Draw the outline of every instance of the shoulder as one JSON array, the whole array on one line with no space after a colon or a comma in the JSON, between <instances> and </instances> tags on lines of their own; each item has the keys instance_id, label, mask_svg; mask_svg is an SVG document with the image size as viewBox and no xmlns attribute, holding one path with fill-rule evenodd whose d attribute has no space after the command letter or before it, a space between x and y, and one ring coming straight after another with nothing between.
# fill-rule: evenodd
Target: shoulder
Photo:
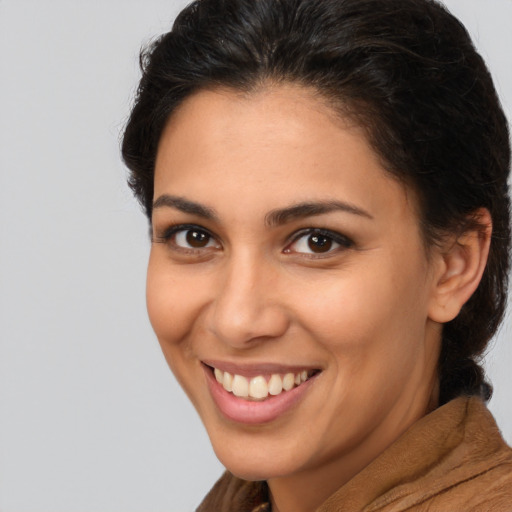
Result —
<instances>
[{"instance_id":1,"label":"shoulder","mask_svg":"<svg viewBox=\"0 0 512 512\"><path fill-rule=\"evenodd\" d=\"M368 466L330 498L317 512L335 512L346 509L368 512L441 512L453 511L476 512L512 512L512 450L504 441L493 417L483 402L478 397L460 397L434 411L416 423L400 438Z\"/></svg>"},{"instance_id":2,"label":"shoulder","mask_svg":"<svg viewBox=\"0 0 512 512\"><path fill-rule=\"evenodd\" d=\"M484 472L458 484L453 488L447 490L425 503L425 510L433 511L456 510L463 510L467 512L512 512L512 454L507 460L494 465Z\"/></svg>"},{"instance_id":3,"label":"shoulder","mask_svg":"<svg viewBox=\"0 0 512 512\"><path fill-rule=\"evenodd\" d=\"M446 440L442 449L438 451L436 463L423 467L422 476L415 481L402 486L404 490L408 487L411 492L404 494L402 504L397 508L374 508L370 506L369 510L415 511L444 512L449 510L471 512L512 512L512 450L504 441L493 417L483 402L478 397L467 397L458 399L432 418L435 422L451 424L443 433ZM420 458L430 449L428 445L420 445L417 454ZM431 424L427 421L424 426L435 430L436 425ZM424 455L424 460L428 460L428 456Z\"/></svg>"},{"instance_id":4,"label":"shoulder","mask_svg":"<svg viewBox=\"0 0 512 512\"><path fill-rule=\"evenodd\" d=\"M512 450L503 439L496 423L489 410L477 397L469 399L467 403L467 412L462 426L463 438L458 447L453 451L454 465L450 473L457 474L457 481L428 500L428 510L463 510L469 512L512 512Z\"/></svg>"}]
</instances>

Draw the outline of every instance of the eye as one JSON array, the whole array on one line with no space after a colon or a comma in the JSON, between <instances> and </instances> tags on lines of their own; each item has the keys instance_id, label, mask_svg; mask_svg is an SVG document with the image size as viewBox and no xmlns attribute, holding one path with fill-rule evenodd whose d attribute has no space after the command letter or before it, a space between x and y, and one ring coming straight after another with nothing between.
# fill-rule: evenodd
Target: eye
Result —
<instances>
[{"instance_id":1,"label":"eye","mask_svg":"<svg viewBox=\"0 0 512 512\"><path fill-rule=\"evenodd\" d=\"M174 236L174 243L178 246L184 248L189 248L198 249L217 246L213 238L208 232L198 229L185 229L176 232Z\"/></svg>"},{"instance_id":2,"label":"eye","mask_svg":"<svg viewBox=\"0 0 512 512\"><path fill-rule=\"evenodd\" d=\"M220 245L213 235L206 230L198 226L190 225L179 225L175 226L172 226L166 230L160 235L153 239L154 242L166 243L177 250L192 251L199 251L203 249L215 249L220 248Z\"/></svg>"},{"instance_id":3,"label":"eye","mask_svg":"<svg viewBox=\"0 0 512 512\"><path fill-rule=\"evenodd\" d=\"M353 245L352 241L340 234L326 230L316 229L309 229L298 233L292 242L285 249L284 253L299 253L311 255L326 255L330 253L336 252L341 249L348 248Z\"/></svg>"}]
</instances>

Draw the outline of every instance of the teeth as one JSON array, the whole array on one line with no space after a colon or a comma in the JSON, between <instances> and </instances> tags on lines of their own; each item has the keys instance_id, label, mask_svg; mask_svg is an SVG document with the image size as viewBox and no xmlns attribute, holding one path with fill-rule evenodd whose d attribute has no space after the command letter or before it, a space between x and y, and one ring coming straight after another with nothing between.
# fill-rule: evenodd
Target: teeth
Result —
<instances>
[{"instance_id":1,"label":"teeth","mask_svg":"<svg viewBox=\"0 0 512 512\"><path fill-rule=\"evenodd\" d=\"M233 377L230 373L226 372L224 372L223 381L223 386L226 391L231 392L232 392L233 388L232 389Z\"/></svg>"},{"instance_id":2,"label":"teeth","mask_svg":"<svg viewBox=\"0 0 512 512\"><path fill-rule=\"evenodd\" d=\"M250 380L243 376L237 374L233 375L227 372L214 368L214 375L217 381L223 386L226 391L231 392L236 396L242 398L265 399L269 394L275 396L284 391L288 391L309 379L308 371L304 370L295 374L289 373L282 375L273 373L268 381L262 375L251 378Z\"/></svg>"},{"instance_id":3,"label":"teeth","mask_svg":"<svg viewBox=\"0 0 512 512\"><path fill-rule=\"evenodd\" d=\"M290 390L294 387L295 383L295 377L293 373L286 373L283 379L283 388L286 392Z\"/></svg>"},{"instance_id":4,"label":"teeth","mask_svg":"<svg viewBox=\"0 0 512 512\"><path fill-rule=\"evenodd\" d=\"M268 390L270 395L277 395L281 393L283 388L283 383L281 378L280 375L274 374L273 374L270 379L268 383Z\"/></svg>"},{"instance_id":5,"label":"teeth","mask_svg":"<svg viewBox=\"0 0 512 512\"><path fill-rule=\"evenodd\" d=\"M245 377L238 375L234 375L232 383L232 391L235 396L245 398L249 396L249 385L248 381Z\"/></svg>"},{"instance_id":6,"label":"teeth","mask_svg":"<svg viewBox=\"0 0 512 512\"><path fill-rule=\"evenodd\" d=\"M259 399L264 398L268 396L268 386L266 381L263 376L256 376L258 377L252 378L249 384L249 395L250 397Z\"/></svg>"}]
</instances>

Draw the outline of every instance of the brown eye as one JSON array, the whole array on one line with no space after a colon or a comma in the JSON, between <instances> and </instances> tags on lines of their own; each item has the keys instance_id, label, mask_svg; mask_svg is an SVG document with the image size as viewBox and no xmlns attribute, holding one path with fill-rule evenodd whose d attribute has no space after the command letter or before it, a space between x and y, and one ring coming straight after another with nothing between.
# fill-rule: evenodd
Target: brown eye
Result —
<instances>
[{"instance_id":1,"label":"brown eye","mask_svg":"<svg viewBox=\"0 0 512 512\"><path fill-rule=\"evenodd\" d=\"M202 231L196 230L187 230L186 233L186 241L189 246L195 248L202 248L207 246L209 241L211 237L206 233Z\"/></svg>"},{"instance_id":2,"label":"brown eye","mask_svg":"<svg viewBox=\"0 0 512 512\"><path fill-rule=\"evenodd\" d=\"M220 246L213 236L205 230L193 227L177 229L172 236L172 243L179 248L186 249L202 249L219 248Z\"/></svg>"},{"instance_id":3,"label":"brown eye","mask_svg":"<svg viewBox=\"0 0 512 512\"><path fill-rule=\"evenodd\" d=\"M328 230L313 228L312 229L302 230L292 243L285 248L284 252L288 254L294 253L307 255L311 257L318 255L326 255L333 254L352 247L353 243L350 239L339 233Z\"/></svg>"},{"instance_id":4,"label":"brown eye","mask_svg":"<svg viewBox=\"0 0 512 512\"><path fill-rule=\"evenodd\" d=\"M324 253L328 251L332 248L333 243L332 239L326 236L318 234L313 234L308 237L308 246L311 251L317 253Z\"/></svg>"}]
</instances>

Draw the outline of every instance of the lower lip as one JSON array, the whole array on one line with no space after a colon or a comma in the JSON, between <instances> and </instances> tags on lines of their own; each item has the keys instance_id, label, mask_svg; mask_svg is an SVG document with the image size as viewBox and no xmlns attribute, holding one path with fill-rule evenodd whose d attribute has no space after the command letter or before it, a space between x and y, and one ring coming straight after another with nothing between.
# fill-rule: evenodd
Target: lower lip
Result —
<instances>
[{"instance_id":1,"label":"lower lip","mask_svg":"<svg viewBox=\"0 0 512 512\"><path fill-rule=\"evenodd\" d=\"M218 408L225 417L234 422L251 425L267 423L276 419L291 409L304 397L316 378L316 374L305 382L289 391L285 391L275 396L269 395L268 398L262 401L251 401L240 398L227 391L218 383L209 367L203 366L208 386L214 401Z\"/></svg>"}]
</instances>

